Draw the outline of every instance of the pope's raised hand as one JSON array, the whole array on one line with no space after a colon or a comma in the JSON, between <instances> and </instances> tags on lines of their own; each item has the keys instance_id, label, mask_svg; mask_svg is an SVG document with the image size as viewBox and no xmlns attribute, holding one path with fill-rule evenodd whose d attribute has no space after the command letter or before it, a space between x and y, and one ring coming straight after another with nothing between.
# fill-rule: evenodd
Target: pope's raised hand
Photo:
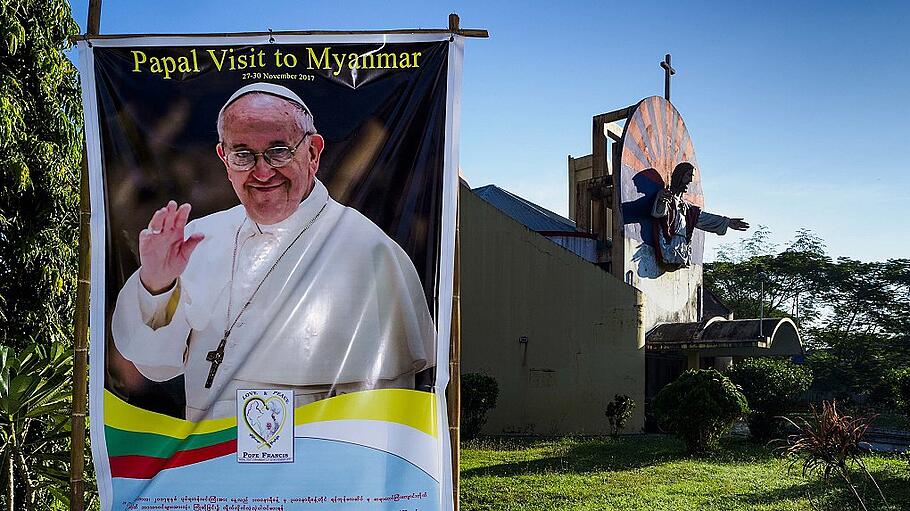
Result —
<instances>
[{"instance_id":1,"label":"pope's raised hand","mask_svg":"<svg viewBox=\"0 0 910 511\"><path fill-rule=\"evenodd\" d=\"M191 208L190 204L186 203L178 207L177 203L172 200L167 205L154 213L147 228L141 231L139 237L139 252L141 267L139 273L140 281L151 294L158 294L169 289L185 269L191 254L204 237L202 233L196 233L185 239L184 232Z\"/></svg>"}]
</instances>

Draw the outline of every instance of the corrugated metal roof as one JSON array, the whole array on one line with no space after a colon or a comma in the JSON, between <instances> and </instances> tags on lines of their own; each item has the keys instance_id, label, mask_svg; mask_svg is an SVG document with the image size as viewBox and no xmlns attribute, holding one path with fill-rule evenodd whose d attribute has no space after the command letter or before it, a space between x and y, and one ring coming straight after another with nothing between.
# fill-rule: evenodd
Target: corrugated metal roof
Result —
<instances>
[{"instance_id":1,"label":"corrugated metal roof","mask_svg":"<svg viewBox=\"0 0 910 511\"><path fill-rule=\"evenodd\" d=\"M703 349L745 347L770 348L777 336L795 338L789 347L792 352L787 355L802 353L802 349L796 325L788 318L773 318L728 320L718 317L704 323L700 322L678 323L665 323L657 325L646 334L646 345L649 350Z\"/></svg>"},{"instance_id":2,"label":"corrugated metal roof","mask_svg":"<svg viewBox=\"0 0 910 511\"><path fill-rule=\"evenodd\" d=\"M481 187L472 190L475 194L521 224L534 231L585 232L578 229L572 221L503 189L493 184Z\"/></svg>"}]
</instances>

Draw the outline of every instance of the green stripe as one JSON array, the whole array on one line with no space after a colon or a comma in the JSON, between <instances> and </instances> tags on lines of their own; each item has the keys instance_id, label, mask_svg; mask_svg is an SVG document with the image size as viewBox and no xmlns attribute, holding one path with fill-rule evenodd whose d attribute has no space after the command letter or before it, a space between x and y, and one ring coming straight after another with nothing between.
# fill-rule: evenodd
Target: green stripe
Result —
<instances>
[{"instance_id":1,"label":"green stripe","mask_svg":"<svg viewBox=\"0 0 910 511\"><path fill-rule=\"evenodd\" d=\"M205 447L236 439L237 435L237 430L236 426L221 431L192 435L183 440L177 439L171 437L149 433L125 431L105 425L105 437L109 456L140 455L161 458L170 458L175 452Z\"/></svg>"}]
</instances>

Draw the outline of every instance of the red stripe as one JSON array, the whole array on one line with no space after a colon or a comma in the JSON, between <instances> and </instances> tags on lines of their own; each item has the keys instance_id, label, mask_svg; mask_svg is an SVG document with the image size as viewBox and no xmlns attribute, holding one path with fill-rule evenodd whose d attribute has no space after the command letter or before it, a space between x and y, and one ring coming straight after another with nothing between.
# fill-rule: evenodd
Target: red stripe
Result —
<instances>
[{"instance_id":1,"label":"red stripe","mask_svg":"<svg viewBox=\"0 0 910 511\"><path fill-rule=\"evenodd\" d=\"M112 477L121 477L143 479L150 479L163 470L189 465L227 455L237 451L237 440L233 439L222 443L185 451L179 451L169 458L160 458L138 455L130 455L109 457Z\"/></svg>"}]
</instances>

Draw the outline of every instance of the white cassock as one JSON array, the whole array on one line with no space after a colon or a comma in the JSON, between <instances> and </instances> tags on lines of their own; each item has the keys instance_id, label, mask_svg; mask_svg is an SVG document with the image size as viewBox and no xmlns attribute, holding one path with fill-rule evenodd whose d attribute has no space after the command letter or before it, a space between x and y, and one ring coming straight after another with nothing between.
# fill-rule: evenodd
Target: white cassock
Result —
<instances>
[{"instance_id":1,"label":"white cassock","mask_svg":"<svg viewBox=\"0 0 910 511\"><path fill-rule=\"evenodd\" d=\"M673 225L669 225L671 237L668 241L663 235L658 235L657 240L663 260L667 263L687 267L691 262L691 247L687 237L687 215L691 205L682 198L681 194L674 194L671 198L667 199L656 198L652 208L652 216L656 218L668 217L671 207L675 212L673 219ZM721 235L725 235L731 220L727 217L703 211L699 211L695 228Z\"/></svg>"},{"instance_id":2,"label":"white cassock","mask_svg":"<svg viewBox=\"0 0 910 511\"><path fill-rule=\"evenodd\" d=\"M324 185L317 180L312 192L289 218L271 226L258 226L248 218L242 205L192 221L186 226L186 236L199 232L205 236L190 258L187 268L170 291L153 297L141 284L137 270L127 281L118 296L112 320L112 335L117 348L147 378L158 382L185 375L186 418L191 421L236 415L236 389L294 389L296 406L346 392L379 388L414 388L414 374L435 364L435 331L421 283L409 256L370 220L330 198ZM250 303L232 329L211 388L204 387L212 363L206 360L249 299Z\"/></svg>"}]
</instances>

